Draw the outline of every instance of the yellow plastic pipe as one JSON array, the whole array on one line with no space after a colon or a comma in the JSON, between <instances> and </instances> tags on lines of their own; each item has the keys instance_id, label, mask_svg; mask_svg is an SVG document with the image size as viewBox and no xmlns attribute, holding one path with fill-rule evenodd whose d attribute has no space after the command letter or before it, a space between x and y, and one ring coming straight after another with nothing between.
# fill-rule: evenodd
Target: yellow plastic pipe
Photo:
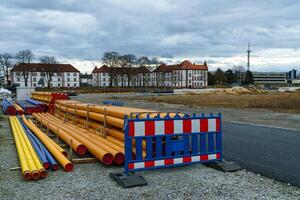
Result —
<instances>
[{"instance_id":1,"label":"yellow plastic pipe","mask_svg":"<svg viewBox=\"0 0 300 200\"><path fill-rule=\"evenodd\" d=\"M16 129L16 125L14 120L12 119L15 117L10 116L9 119L11 125L12 131L14 137L17 150L17 151L19 158L20 163L22 172L22 174L25 180L30 180L31 178L31 172L28 164L27 161L24 151L22 147L21 142Z\"/></svg>"},{"instance_id":2,"label":"yellow plastic pipe","mask_svg":"<svg viewBox=\"0 0 300 200\"><path fill-rule=\"evenodd\" d=\"M22 115L22 118L24 122L28 127L28 128L32 130L33 132L41 141L55 158L63 167L65 171L72 171L73 169L73 164L63 155L61 151L59 151L50 141L49 143L50 138L48 138L46 134L45 134L39 129L28 121L24 115Z\"/></svg>"},{"instance_id":3,"label":"yellow plastic pipe","mask_svg":"<svg viewBox=\"0 0 300 200\"><path fill-rule=\"evenodd\" d=\"M21 142L22 147L24 151L25 156L31 172L31 175L32 179L36 179L40 178L40 174L39 171L36 166L29 149L28 148L24 139L17 123L17 119L15 116L13 119L18 136Z\"/></svg>"},{"instance_id":4,"label":"yellow plastic pipe","mask_svg":"<svg viewBox=\"0 0 300 200\"><path fill-rule=\"evenodd\" d=\"M35 166L39 173L39 174L40 175L35 177L33 174L33 179L38 179L39 177L44 178L47 176L46 170L45 169L42 165L38 157L29 140L27 136L18 119L16 117L16 123L18 128L19 128L21 136L25 142L26 145L30 153L32 159L35 165Z\"/></svg>"}]
</instances>

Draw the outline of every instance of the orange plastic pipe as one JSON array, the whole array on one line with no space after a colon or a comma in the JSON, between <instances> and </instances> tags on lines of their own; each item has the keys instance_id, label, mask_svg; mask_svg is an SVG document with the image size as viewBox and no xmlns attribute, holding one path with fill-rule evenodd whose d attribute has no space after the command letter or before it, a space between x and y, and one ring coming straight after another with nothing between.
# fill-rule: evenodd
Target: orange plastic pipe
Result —
<instances>
[{"instance_id":1,"label":"orange plastic pipe","mask_svg":"<svg viewBox=\"0 0 300 200\"><path fill-rule=\"evenodd\" d=\"M73 150L80 155L84 155L87 151L87 148L83 144L73 137L70 133L60 129L60 128L57 127L55 123L52 123L46 119L41 117L41 115L37 113L33 113L33 117L34 117L41 123L50 130L57 135L66 143L70 146L71 144Z\"/></svg>"},{"instance_id":2,"label":"orange plastic pipe","mask_svg":"<svg viewBox=\"0 0 300 200\"><path fill-rule=\"evenodd\" d=\"M87 148L92 154L106 165L111 165L114 159L113 153L118 158L120 157L117 151L105 145L106 144L97 145L93 142L89 140L86 136L84 136L80 133L76 133L75 131L71 131L69 126L59 124L56 122L57 127L58 127L62 130L63 130L67 132L79 141L84 144ZM54 123L52 120L48 118L48 115L47 118L43 118L44 121L48 120L51 124L51 122Z\"/></svg>"}]
</instances>

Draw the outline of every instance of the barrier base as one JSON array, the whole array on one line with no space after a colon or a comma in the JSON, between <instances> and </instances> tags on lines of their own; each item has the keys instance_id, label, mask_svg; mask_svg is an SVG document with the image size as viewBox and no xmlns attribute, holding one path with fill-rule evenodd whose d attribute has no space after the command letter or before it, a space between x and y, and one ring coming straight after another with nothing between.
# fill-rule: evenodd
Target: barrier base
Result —
<instances>
[{"instance_id":1,"label":"barrier base","mask_svg":"<svg viewBox=\"0 0 300 200\"><path fill-rule=\"evenodd\" d=\"M146 186L148 184L146 180L140 175L132 173L131 173L127 175L124 173L110 173L109 175L112 180L113 178L113 180L124 188L128 188L142 186Z\"/></svg>"},{"instance_id":2,"label":"barrier base","mask_svg":"<svg viewBox=\"0 0 300 200\"><path fill-rule=\"evenodd\" d=\"M233 162L224 161L224 160L222 161L217 161L203 164L206 166L214 169L215 169L219 171L226 172L233 172L238 171L243 169L242 167L237 164Z\"/></svg>"}]
</instances>

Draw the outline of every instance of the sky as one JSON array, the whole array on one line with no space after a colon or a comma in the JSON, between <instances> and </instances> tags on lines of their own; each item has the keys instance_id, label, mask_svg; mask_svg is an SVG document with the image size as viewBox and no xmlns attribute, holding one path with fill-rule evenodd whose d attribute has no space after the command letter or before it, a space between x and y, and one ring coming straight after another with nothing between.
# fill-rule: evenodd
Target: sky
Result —
<instances>
[{"instance_id":1,"label":"sky","mask_svg":"<svg viewBox=\"0 0 300 200\"><path fill-rule=\"evenodd\" d=\"M167 63L178 63L187 59L193 62L200 63L207 61L210 70L214 70L219 67L225 70L235 65L246 66L247 60L246 50L249 41L251 45L251 71L287 71L300 66L300 2L292 0L254 0L250 1L222 0L94 0L1 0L0 7L0 53L6 52L14 54L21 50L28 49L32 50L36 59L43 55L56 56L61 63L70 63L83 72L91 72L95 65L100 66L104 52L116 51L122 54L133 54L140 56L156 57Z\"/></svg>"}]
</instances>

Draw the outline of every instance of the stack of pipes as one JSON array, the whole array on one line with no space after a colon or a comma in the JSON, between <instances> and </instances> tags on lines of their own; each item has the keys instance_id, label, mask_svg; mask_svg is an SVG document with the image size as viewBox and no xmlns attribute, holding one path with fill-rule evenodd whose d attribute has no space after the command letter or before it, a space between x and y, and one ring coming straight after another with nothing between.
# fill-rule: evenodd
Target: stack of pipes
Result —
<instances>
[{"instance_id":1,"label":"stack of pipes","mask_svg":"<svg viewBox=\"0 0 300 200\"><path fill-rule=\"evenodd\" d=\"M145 118L164 117L168 115L171 116L179 115L182 116L182 114L176 113L162 113L152 110L148 110L136 108L124 107L116 106L96 105L78 102L79 101L70 101L60 100L56 102L54 115L59 118L70 123L78 125L95 134L95 133L102 136L99 136L105 139L118 145L124 149L124 131L123 133L124 120L126 116L131 117L136 117L137 114L141 118ZM146 141L143 141L143 150L146 150ZM132 153L135 154L135 149L133 145Z\"/></svg>"},{"instance_id":2,"label":"stack of pipes","mask_svg":"<svg viewBox=\"0 0 300 200\"><path fill-rule=\"evenodd\" d=\"M53 170L57 170L58 169L58 165L54 158L53 157L43 144L40 141L31 131L20 118L19 120L26 134L34 148L39 158L43 165L43 166L46 170L50 168L50 166Z\"/></svg>"},{"instance_id":3,"label":"stack of pipes","mask_svg":"<svg viewBox=\"0 0 300 200\"><path fill-rule=\"evenodd\" d=\"M47 175L45 168L42 165L37 155L26 134L20 122L17 118L16 116L12 116L9 118L12 129L19 158L21 166L22 172L23 177L27 180L35 180L37 179L46 177Z\"/></svg>"},{"instance_id":4,"label":"stack of pipes","mask_svg":"<svg viewBox=\"0 0 300 200\"><path fill-rule=\"evenodd\" d=\"M1 103L2 109L5 114L12 115L16 115L17 113L17 111L15 107L14 106L13 102L5 98L4 98Z\"/></svg>"},{"instance_id":5,"label":"stack of pipes","mask_svg":"<svg viewBox=\"0 0 300 200\"><path fill-rule=\"evenodd\" d=\"M85 145L89 152L93 155L105 165L110 165L114 162L116 164L123 164L124 160L124 150L123 146L121 146L105 138L97 136L93 133L84 129L75 126L69 123L66 123L62 120L48 113L37 113L33 114L34 118L52 131L60 137L67 135ZM51 128L51 126L55 126L56 130Z\"/></svg>"},{"instance_id":6,"label":"stack of pipes","mask_svg":"<svg viewBox=\"0 0 300 200\"><path fill-rule=\"evenodd\" d=\"M26 101L33 105L40 107L44 110L42 111L47 111L48 109L48 107L46 103L32 99L28 98L27 97Z\"/></svg>"},{"instance_id":7,"label":"stack of pipes","mask_svg":"<svg viewBox=\"0 0 300 200\"><path fill-rule=\"evenodd\" d=\"M31 95L31 99L32 99L47 103L48 104L49 112L52 113L53 113L54 109L54 105L57 99L58 100L68 100L69 98L69 96L67 94L63 93L45 92L33 92Z\"/></svg>"},{"instance_id":8,"label":"stack of pipes","mask_svg":"<svg viewBox=\"0 0 300 200\"><path fill-rule=\"evenodd\" d=\"M29 120L23 115L21 116L24 123L41 142L47 149L61 166L65 169L64 170L68 172L73 170L73 164L66 158L67 154L64 149L63 149L51 139L44 133L29 119Z\"/></svg>"},{"instance_id":9,"label":"stack of pipes","mask_svg":"<svg viewBox=\"0 0 300 200\"><path fill-rule=\"evenodd\" d=\"M33 113L38 112L43 112L43 108L32 104L27 102L28 101L17 101L17 103L23 110L25 114L30 115Z\"/></svg>"}]
</instances>

